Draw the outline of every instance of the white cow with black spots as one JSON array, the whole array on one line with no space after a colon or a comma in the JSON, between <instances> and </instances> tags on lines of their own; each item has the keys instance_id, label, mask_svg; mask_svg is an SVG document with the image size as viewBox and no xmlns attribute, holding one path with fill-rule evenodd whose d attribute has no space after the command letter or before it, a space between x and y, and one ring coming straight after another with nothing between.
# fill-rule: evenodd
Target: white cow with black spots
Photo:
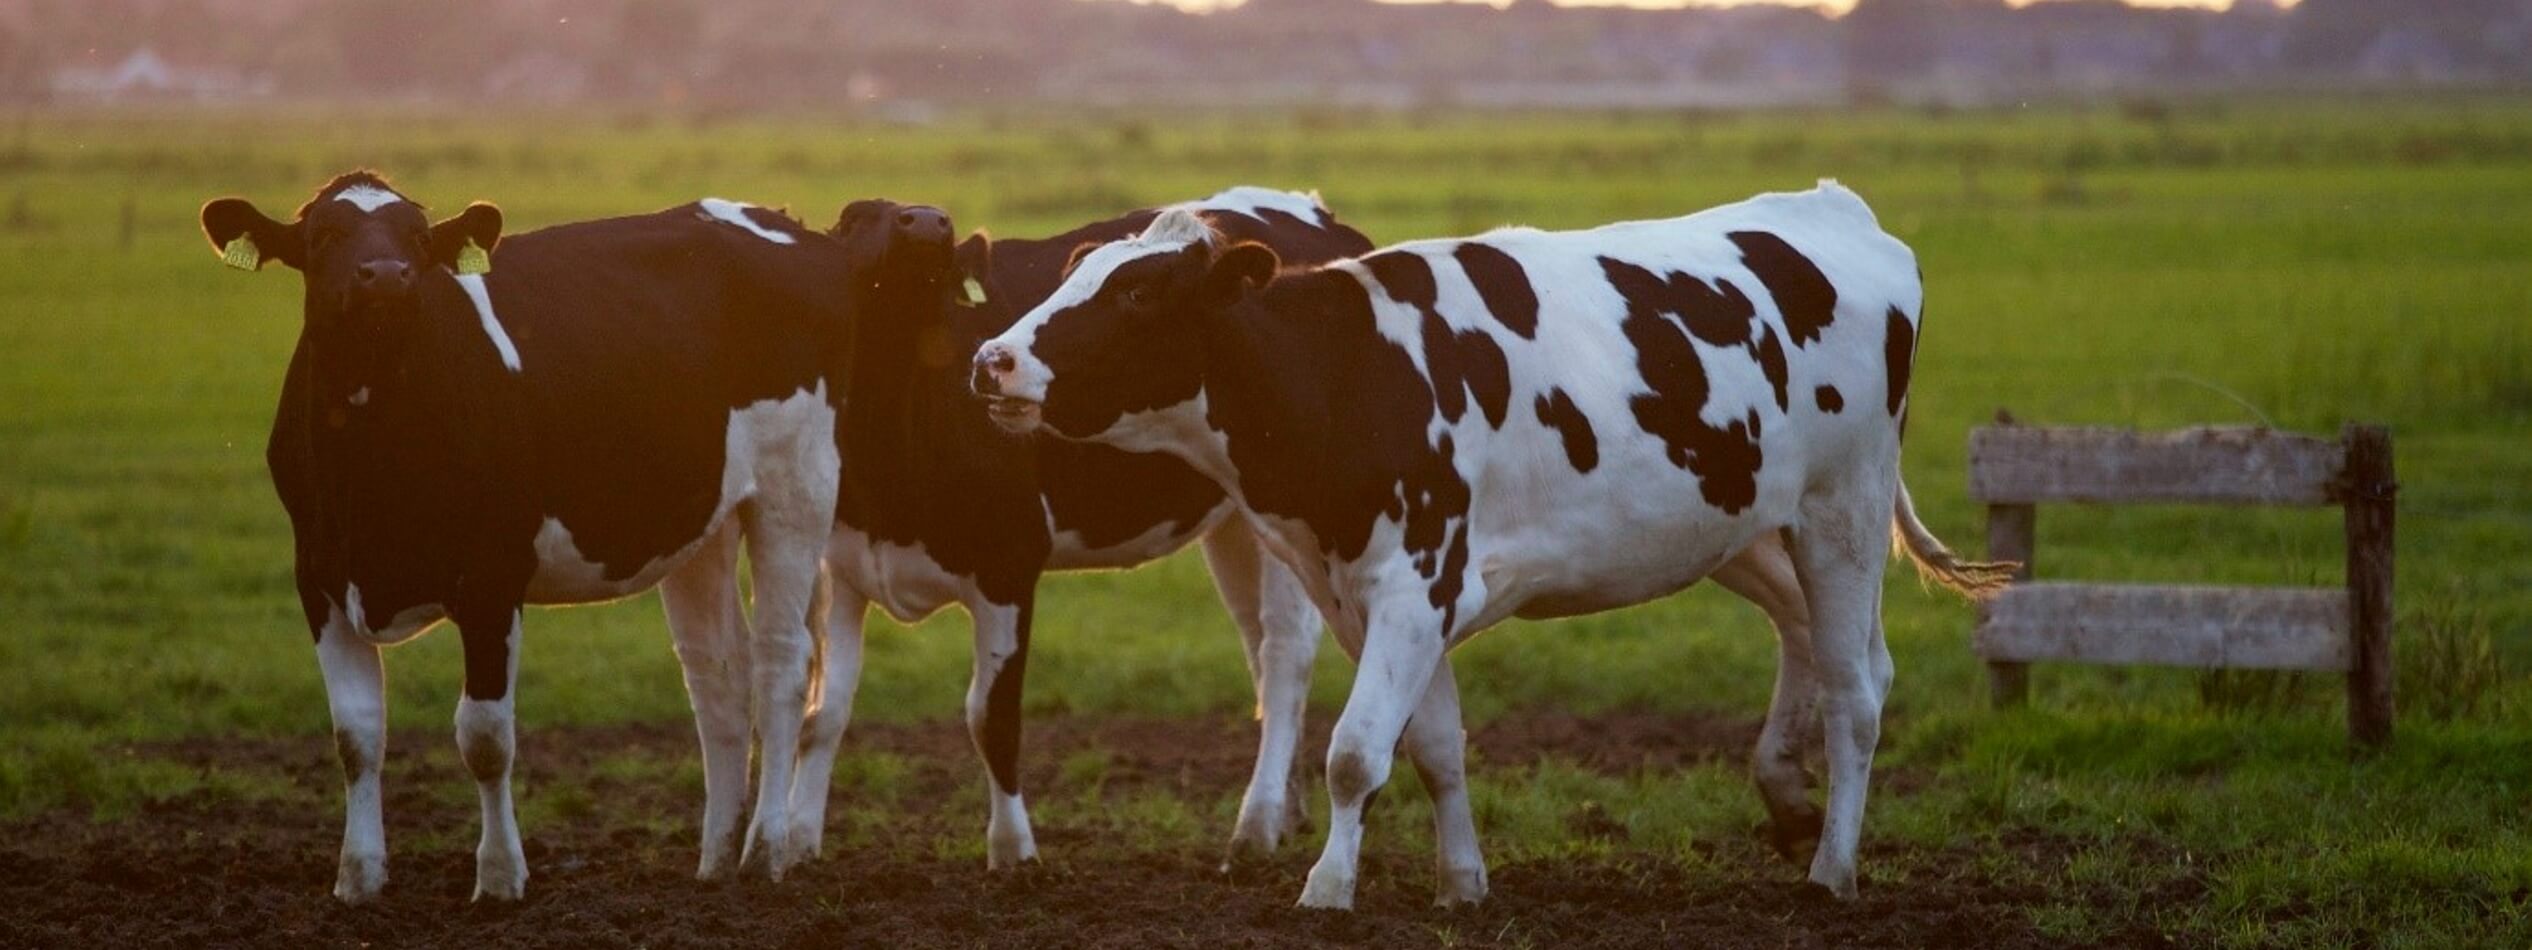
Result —
<instances>
[{"instance_id":1,"label":"white cow with black spots","mask_svg":"<svg viewBox=\"0 0 2532 950\"><path fill-rule=\"evenodd\" d=\"M1268 546L1296 570L1360 669L1328 751L1331 833L1300 900L1307 907L1351 907L1366 799L1384 782L1401 739L1435 799L1443 904L1482 899L1487 886L1463 779L1464 735L1447 650L1506 617L1561 617L1644 603L1713 575L1767 606L1784 634L1784 668L1761 751L1760 784L1779 820L1807 809L1788 736L1816 697L1829 770L1828 808L1809 879L1851 897L1869 773L1892 671L1878 615L1886 546L1895 538L1931 578L1975 596L2002 583L2008 566L1960 562L1917 522L1900 479L1900 435L1923 295L1914 257L1850 190L1826 182L1811 192L1769 195L1679 218L1560 233L1511 228L1467 239L1419 241L1314 268L1281 271L1271 250L1223 242L1193 215L1164 215L1138 236L1092 250L1051 297L977 352L971 382L1006 428L1181 456L1239 500Z\"/></svg>"}]
</instances>

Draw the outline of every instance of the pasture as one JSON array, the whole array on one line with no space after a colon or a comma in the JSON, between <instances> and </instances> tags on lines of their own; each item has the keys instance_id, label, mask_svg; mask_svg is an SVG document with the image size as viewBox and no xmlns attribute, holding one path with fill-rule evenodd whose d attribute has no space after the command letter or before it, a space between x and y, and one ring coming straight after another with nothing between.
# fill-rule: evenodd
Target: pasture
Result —
<instances>
[{"instance_id":1,"label":"pasture","mask_svg":"<svg viewBox=\"0 0 2532 950\"><path fill-rule=\"evenodd\" d=\"M2532 939L2532 480L2532 109L2519 99L1782 115L1101 118L963 117L920 128L831 119L302 114L11 116L0 128L0 945L277 942L551 945L1294 944L1378 939L1437 945L2527 946ZM2398 559L2400 725L2389 753L2351 762L2336 678L2041 666L2029 710L1990 712L1967 609L1894 568L1884 612L1898 672L1866 829L1862 901L1815 903L1751 828L1763 816L1743 762L1772 681L1774 641L1760 613L1710 586L1623 613L1498 628L1454 656L1470 718L1476 810L1496 888L1481 910L1430 911L1430 825L1411 769L1399 769L1370 826L1362 910L1348 919L1288 910L1318 836L1231 880L1214 873L1254 741L1237 641L1192 553L1134 572L1055 577L1040 596L1024 764L1045 865L989 879L983 871L982 779L957 722L970 651L963 616L871 629L868 667L836 781L827 856L784 884L700 887L689 880L703 782L657 599L530 613L519 674L521 816L534 878L522 906L467 908L474 797L449 740L459 649L446 630L389 653L391 884L380 906L346 911L326 898L341 810L323 692L291 589L289 530L264 475L262 444L298 322L296 273L225 271L197 231L195 208L224 193L287 210L333 173L365 164L441 212L495 200L514 231L715 195L781 206L822 228L846 200L875 195L940 204L965 228L1026 237L1239 182L1314 189L1378 243L1520 223L1554 228L1666 215L1836 176L1920 254L1929 300L1904 465L1921 513L1953 545L1975 552L1984 530L1963 489L1964 435L2001 406L2041 424L2259 423L2330 434L2349 419L2390 425L2402 484ZM2342 569L2336 512L2049 508L2041 516L2042 577L2331 585ZM1315 758L1352 672L1338 650L1320 654L1304 797L1324 811Z\"/></svg>"}]
</instances>

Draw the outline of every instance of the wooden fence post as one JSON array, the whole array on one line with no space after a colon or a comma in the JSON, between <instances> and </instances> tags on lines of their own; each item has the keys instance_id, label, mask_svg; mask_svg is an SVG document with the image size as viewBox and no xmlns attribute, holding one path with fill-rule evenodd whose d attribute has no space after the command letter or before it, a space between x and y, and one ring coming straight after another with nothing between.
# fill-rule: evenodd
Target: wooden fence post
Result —
<instances>
[{"instance_id":1,"label":"wooden fence post","mask_svg":"<svg viewBox=\"0 0 2532 950\"><path fill-rule=\"evenodd\" d=\"M2348 673L2348 710L2351 739L2360 751L2378 750L2390 741L2394 718L2394 679L2391 612L2394 570L2394 521L2397 486L2388 431L2382 426L2348 425L2342 434L2348 450L2341 491L2344 506L2353 662Z\"/></svg>"},{"instance_id":2,"label":"wooden fence post","mask_svg":"<svg viewBox=\"0 0 2532 950\"><path fill-rule=\"evenodd\" d=\"M1988 528L1987 553L1988 559L2020 562L2022 566L2014 575L2016 581L2029 580L2033 575L2036 526L2036 506L2028 504L1988 505L1987 512ZM2026 705L2029 694L2029 663L1991 660L1988 664L1992 706L2001 709ZM1999 408L1994 419L1998 425L2014 425L2014 418L2008 411ZM1980 611L1982 621L1986 610L1982 604Z\"/></svg>"},{"instance_id":3,"label":"wooden fence post","mask_svg":"<svg viewBox=\"0 0 2532 950\"><path fill-rule=\"evenodd\" d=\"M2036 527L2036 507L2028 504L1988 505L1988 528L1987 555L1989 559L2020 562L2021 566L2014 575L2015 581L2027 581L2032 577ZM1988 665L1992 705L1997 708L2011 708L2026 704L2029 696L2029 663L1991 660ZM1986 608L1981 606L1982 621Z\"/></svg>"}]
</instances>

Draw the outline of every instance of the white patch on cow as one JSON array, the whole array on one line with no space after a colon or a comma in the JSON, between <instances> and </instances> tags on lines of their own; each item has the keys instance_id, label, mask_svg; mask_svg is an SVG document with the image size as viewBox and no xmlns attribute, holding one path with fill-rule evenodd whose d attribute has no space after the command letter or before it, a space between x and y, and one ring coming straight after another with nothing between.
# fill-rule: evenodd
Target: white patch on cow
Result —
<instances>
[{"instance_id":1,"label":"white patch on cow","mask_svg":"<svg viewBox=\"0 0 2532 950\"><path fill-rule=\"evenodd\" d=\"M455 279L474 306L484 333L495 347L504 366L512 373L522 372L523 368L516 347L495 314L483 274L457 274Z\"/></svg>"},{"instance_id":2,"label":"white patch on cow","mask_svg":"<svg viewBox=\"0 0 2532 950\"><path fill-rule=\"evenodd\" d=\"M384 206L405 201L403 197L389 190L366 184L357 184L346 188L336 194L335 199L355 206L365 213L373 213Z\"/></svg>"},{"instance_id":3,"label":"white patch on cow","mask_svg":"<svg viewBox=\"0 0 2532 950\"><path fill-rule=\"evenodd\" d=\"M369 402L370 391L368 387L364 386L354 392L348 399L349 403L354 406L364 406Z\"/></svg>"},{"instance_id":4,"label":"white patch on cow","mask_svg":"<svg viewBox=\"0 0 2532 950\"><path fill-rule=\"evenodd\" d=\"M855 528L839 523L830 537L827 554L828 569L839 582L901 622L915 623L950 604L983 600L973 577L951 572L937 562L923 545L906 545L880 541Z\"/></svg>"},{"instance_id":5,"label":"white patch on cow","mask_svg":"<svg viewBox=\"0 0 2532 950\"><path fill-rule=\"evenodd\" d=\"M761 480L804 483L810 492L830 492L837 473L774 471L773 466L788 466L789 449L808 438L832 439L833 411L826 398L827 385L823 380L786 398L761 400L731 412L725 431L724 467L719 500L703 531L678 550L653 559L625 578L608 578L605 566L591 560L579 549L568 526L554 516L544 518L534 542L539 564L527 587L526 601L536 604L577 604L619 599L648 590L703 546L742 502L755 495Z\"/></svg>"},{"instance_id":6,"label":"white patch on cow","mask_svg":"<svg viewBox=\"0 0 2532 950\"><path fill-rule=\"evenodd\" d=\"M445 606L435 603L419 604L401 609L381 627L372 627L357 584L347 583L342 603L333 603L329 598L329 624L347 634L375 645L395 645L411 640L446 618Z\"/></svg>"},{"instance_id":7,"label":"white patch on cow","mask_svg":"<svg viewBox=\"0 0 2532 950\"><path fill-rule=\"evenodd\" d=\"M1314 227L1319 226L1325 207L1316 191L1301 193L1256 186L1233 186L1207 198L1179 203L1168 208L1202 212L1225 212L1242 214L1262 222L1267 221L1261 212L1268 210L1280 211Z\"/></svg>"},{"instance_id":8,"label":"white patch on cow","mask_svg":"<svg viewBox=\"0 0 2532 950\"><path fill-rule=\"evenodd\" d=\"M359 903L376 898L386 879L386 855L380 774L385 746L385 705L382 667L377 646L351 634L341 608L330 605L328 622L320 632L316 646L345 782L345 819L334 896L347 903Z\"/></svg>"},{"instance_id":9,"label":"white patch on cow","mask_svg":"<svg viewBox=\"0 0 2532 950\"><path fill-rule=\"evenodd\" d=\"M743 229L771 243L789 245L796 243L796 238L792 235L765 227L743 212L757 206L716 198L705 198L698 202L705 216Z\"/></svg>"},{"instance_id":10,"label":"white patch on cow","mask_svg":"<svg viewBox=\"0 0 2532 950\"><path fill-rule=\"evenodd\" d=\"M502 697L489 701L462 696L457 705L454 728L461 761L478 783L481 834L477 851L478 871L474 897L513 900L521 898L528 877L510 784L515 754L515 685L520 643L520 614L513 610L505 640L506 662Z\"/></svg>"},{"instance_id":11,"label":"white patch on cow","mask_svg":"<svg viewBox=\"0 0 2532 950\"><path fill-rule=\"evenodd\" d=\"M1093 547L1077 532L1061 527L1052 510L1041 500L1053 546L1046 565L1048 570L1119 569L1136 566L1180 550L1195 538L1212 530L1236 508L1226 500L1192 524L1164 521L1129 539L1102 547Z\"/></svg>"}]
</instances>

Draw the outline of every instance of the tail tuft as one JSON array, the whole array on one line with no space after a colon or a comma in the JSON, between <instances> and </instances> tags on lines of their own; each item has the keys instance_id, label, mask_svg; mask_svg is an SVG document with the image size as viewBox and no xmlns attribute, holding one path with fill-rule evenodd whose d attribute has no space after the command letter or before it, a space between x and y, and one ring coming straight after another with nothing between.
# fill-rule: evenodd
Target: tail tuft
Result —
<instances>
[{"instance_id":1,"label":"tail tuft","mask_svg":"<svg viewBox=\"0 0 2532 950\"><path fill-rule=\"evenodd\" d=\"M1917 516L1904 481L1898 487L1894 515L1894 548L1907 556L1923 578L1950 590L1974 602L1989 601L2011 584L2022 564L2006 561L1971 561L1963 559L1936 538Z\"/></svg>"}]
</instances>

